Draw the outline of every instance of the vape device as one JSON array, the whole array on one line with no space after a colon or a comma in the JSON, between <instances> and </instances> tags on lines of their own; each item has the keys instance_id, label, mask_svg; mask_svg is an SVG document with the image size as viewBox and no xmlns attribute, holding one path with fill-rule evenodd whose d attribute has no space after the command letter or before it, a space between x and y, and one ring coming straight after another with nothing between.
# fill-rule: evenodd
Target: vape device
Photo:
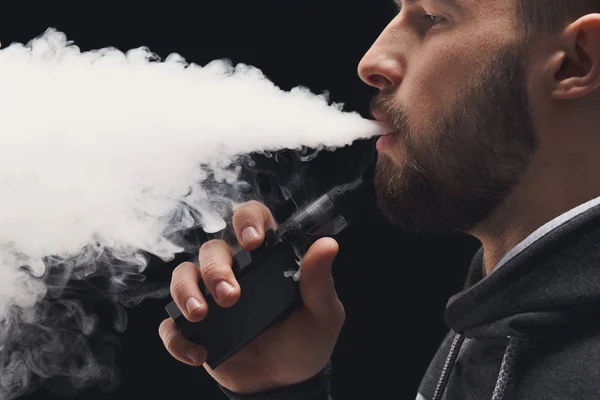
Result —
<instances>
[{"instance_id":1,"label":"vape device","mask_svg":"<svg viewBox=\"0 0 600 400\"><path fill-rule=\"evenodd\" d=\"M265 239L260 247L253 251L241 251L233 257L232 268L241 289L241 296L236 304L228 308L220 307L209 292L204 291L209 311L205 320L194 323L188 321L173 301L166 306L167 312L174 321L178 329L188 340L199 343L207 349L207 364L214 369L275 323L285 318L303 304L298 284L302 257L314 241L321 237L336 235L350 224L349 216L355 202L360 200L364 184L362 177L350 183L336 186L297 212L274 230L268 230L265 234Z\"/></svg>"}]
</instances>

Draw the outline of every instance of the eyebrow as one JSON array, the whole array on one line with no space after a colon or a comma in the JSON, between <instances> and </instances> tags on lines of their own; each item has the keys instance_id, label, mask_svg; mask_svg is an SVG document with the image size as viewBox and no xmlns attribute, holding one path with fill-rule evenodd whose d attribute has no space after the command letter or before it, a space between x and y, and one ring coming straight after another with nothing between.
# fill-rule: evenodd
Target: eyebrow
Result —
<instances>
[{"instance_id":1,"label":"eyebrow","mask_svg":"<svg viewBox=\"0 0 600 400\"><path fill-rule=\"evenodd\" d=\"M431 0L434 4L439 5L444 5L457 9L462 9L463 7L463 1L461 0ZM403 2L405 6L409 6L413 5L422 1L423 0L393 0L399 7L403 7Z\"/></svg>"}]
</instances>

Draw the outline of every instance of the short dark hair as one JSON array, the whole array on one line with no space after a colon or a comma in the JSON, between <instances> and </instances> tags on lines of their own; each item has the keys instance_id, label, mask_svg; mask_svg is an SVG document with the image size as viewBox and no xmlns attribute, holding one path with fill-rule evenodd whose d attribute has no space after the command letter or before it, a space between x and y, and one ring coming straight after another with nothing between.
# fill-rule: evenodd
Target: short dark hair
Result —
<instances>
[{"instance_id":1,"label":"short dark hair","mask_svg":"<svg viewBox=\"0 0 600 400\"><path fill-rule=\"evenodd\" d=\"M557 33L569 23L589 13L600 12L600 0L516 0L518 13L520 18L519 22L523 24L527 33L533 35L541 33Z\"/></svg>"}]
</instances>

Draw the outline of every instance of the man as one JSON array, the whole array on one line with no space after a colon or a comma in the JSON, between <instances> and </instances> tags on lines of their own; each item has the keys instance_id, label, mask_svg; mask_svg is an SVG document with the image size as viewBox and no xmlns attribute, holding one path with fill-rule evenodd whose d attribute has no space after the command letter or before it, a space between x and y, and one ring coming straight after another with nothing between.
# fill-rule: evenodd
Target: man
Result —
<instances>
[{"instance_id":1,"label":"man","mask_svg":"<svg viewBox=\"0 0 600 400\"><path fill-rule=\"evenodd\" d=\"M401 0L399 12L362 60L358 71L364 82L381 90L373 102L373 116L393 123L398 131L380 139L376 179L379 205L390 221L407 230L421 232L454 230L469 233L481 241L482 247L473 260L464 291L449 299L444 319L451 329L424 376L417 399L600 399L600 153L600 13L600 0ZM300 286L306 306L267 332L214 371L204 366L230 399L327 399L329 395L330 357L344 321L344 309L336 295L330 268L338 250L336 241L325 237L314 244L305 256ZM181 264L173 274L172 296L191 322L201 320L207 312L197 282L202 278L223 307L232 306L241 292L232 274L230 249L223 241L205 243L200 252L200 266ZM249 203L236 212L233 223L242 247L252 250L262 242L265 229L275 224L268 209L257 203ZM164 321L159 332L169 352L181 362L202 366L207 353L200 345L186 342L176 331L171 320Z\"/></svg>"}]
</instances>

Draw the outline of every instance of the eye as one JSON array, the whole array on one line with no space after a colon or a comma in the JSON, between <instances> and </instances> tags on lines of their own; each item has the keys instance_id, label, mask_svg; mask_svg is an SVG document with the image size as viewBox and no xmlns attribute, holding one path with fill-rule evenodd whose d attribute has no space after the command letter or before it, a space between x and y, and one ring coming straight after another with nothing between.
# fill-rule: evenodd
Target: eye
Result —
<instances>
[{"instance_id":1,"label":"eye","mask_svg":"<svg viewBox=\"0 0 600 400\"><path fill-rule=\"evenodd\" d=\"M425 14L423 17L424 20L431 25L436 25L443 21L443 17L433 14Z\"/></svg>"}]
</instances>

